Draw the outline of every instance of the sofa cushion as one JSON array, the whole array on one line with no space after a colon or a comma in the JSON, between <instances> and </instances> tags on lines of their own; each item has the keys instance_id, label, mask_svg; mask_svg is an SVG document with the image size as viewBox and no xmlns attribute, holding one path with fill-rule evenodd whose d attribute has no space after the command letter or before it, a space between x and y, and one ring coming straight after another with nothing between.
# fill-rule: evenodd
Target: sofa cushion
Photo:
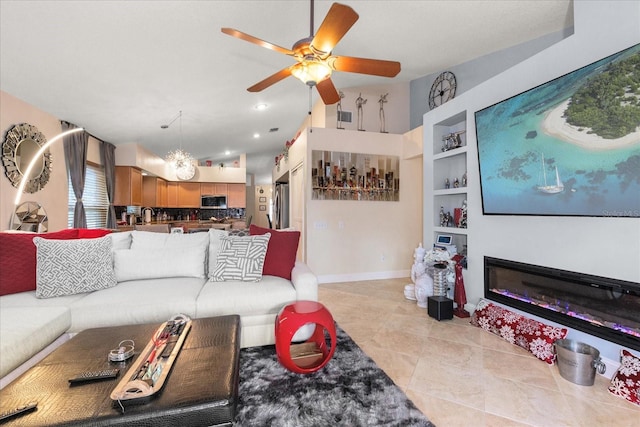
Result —
<instances>
[{"instance_id":1,"label":"sofa cushion","mask_svg":"<svg viewBox=\"0 0 640 427\"><path fill-rule=\"evenodd\" d=\"M211 278L212 281L239 281L256 282L261 280L264 262L270 236L270 233L265 235L241 237L222 237L220 249L218 253L216 265Z\"/></svg>"},{"instance_id":2,"label":"sofa cushion","mask_svg":"<svg viewBox=\"0 0 640 427\"><path fill-rule=\"evenodd\" d=\"M209 281L203 287L197 300L196 317L205 317L229 314L250 315L277 314L283 306L296 300L296 292L290 281L276 276L264 276L260 282L239 282L235 281L215 282Z\"/></svg>"},{"instance_id":3,"label":"sofa cushion","mask_svg":"<svg viewBox=\"0 0 640 427\"><path fill-rule=\"evenodd\" d=\"M278 231L259 227L252 224L250 230L250 235L263 235L267 233L271 234L264 263L263 272L264 275L272 275L282 277L286 279L291 279L291 272L295 264L300 235L300 231Z\"/></svg>"},{"instance_id":4,"label":"sofa cushion","mask_svg":"<svg viewBox=\"0 0 640 427\"><path fill-rule=\"evenodd\" d=\"M71 317L69 309L62 307L6 307L0 310L0 325L2 329L2 338L0 342L0 377L3 377L29 359L66 332L71 324Z\"/></svg>"},{"instance_id":5,"label":"sofa cushion","mask_svg":"<svg viewBox=\"0 0 640 427\"><path fill-rule=\"evenodd\" d=\"M131 231L127 231L125 232L119 232L110 234L112 241L112 249L115 251L121 249L131 249Z\"/></svg>"},{"instance_id":6,"label":"sofa cushion","mask_svg":"<svg viewBox=\"0 0 640 427\"><path fill-rule=\"evenodd\" d=\"M38 234L32 233L0 233L0 296L10 294L34 290L36 289L36 248L33 242L33 237L40 237L48 239L74 239L78 237L78 229L66 229L56 232Z\"/></svg>"},{"instance_id":7,"label":"sofa cushion","mask_svg":"<svg viewBox=\"0 0 640 427\"><path fill-rule=\"evenodd\" d=\"M40 298L48 298L63 295L83 293L115 286L116 282L112 260L112 241L109 235L101 238L91 239L63 240L52 240L35 237L33 241L37 248L36 285L36 296Z\"/></svg>"},{"instance_id":8,"label":"sofa cushion","mask_svg":"<svg viewBox=\"0 0 640 427\"><path fill-rule=\"evenodd\" d=\"M133 280L180 277L188 277L205 278L205 266L206 250L198 247L189 247L178 250L164 247L153 250L143 249L123 249L114 251L114 269L116 278L118 282Z\"/></svg>"},{"instance_id":9,"label":"sofa cushion","mask_svg":"<svg viewBox=\"0 0 640 427\"><path fill-rule=\"evenodd\" d=\"M71 323L70 332L79 332L85 329L106 326L120 326L129 324L162 323L176 314L182 313L194 318L196 313L196 300L206 280L195 278L181 278L172 278L136 280L118 283L115 287L93 292L69 304L71 312Z\"/></svg>"},{"instance_id":10,"label":"sofa cushion","mask_svg":"<svg viewBox=\"0 0 640 427\"><path fill-rule=\"evenodd\" d=\"M135 230L131 232L132 240L130 249L138 249L155 250L164 247L178 251L183 248L194 247L198 247L205 251L209 243L209 237L207 233L192 233L188 234L176 233L159 233Z\"/></svg>"},{"instance_id":11,"label":"sofa cushion","mask_svg":"<svg viewBox=\"0 0 640 427\"><path fill-rule=\"evenodd\" d=\"M16 308L25 307L29 308L48 307L68 307L75 301L77 301L90 294L79 294L59 296L54 298L36 298L36 290L32 291L24 292L1 296L0 300L0 312L6 308ZM0 328L2 328L1 323Z\"/></svg>"}]
</instances>

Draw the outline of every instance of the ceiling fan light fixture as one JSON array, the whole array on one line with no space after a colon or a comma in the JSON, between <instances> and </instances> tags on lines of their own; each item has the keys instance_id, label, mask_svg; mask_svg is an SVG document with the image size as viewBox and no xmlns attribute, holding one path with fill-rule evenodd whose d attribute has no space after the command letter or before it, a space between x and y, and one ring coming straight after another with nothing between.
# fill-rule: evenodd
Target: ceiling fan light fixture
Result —
<instances>
[{"instance_id":1,"label":"ceiling fan light fixture","mask_svg":"<svg viewBox=\"0 0 640 427\"><path fill-rule=\"evenodd\" d=\"M307 85L312 87L331 76L332 70L330 66L324 61L317 58L305 58L304 60L294 65L291 71L291 74Z\"/></svg>"}]
</instances>

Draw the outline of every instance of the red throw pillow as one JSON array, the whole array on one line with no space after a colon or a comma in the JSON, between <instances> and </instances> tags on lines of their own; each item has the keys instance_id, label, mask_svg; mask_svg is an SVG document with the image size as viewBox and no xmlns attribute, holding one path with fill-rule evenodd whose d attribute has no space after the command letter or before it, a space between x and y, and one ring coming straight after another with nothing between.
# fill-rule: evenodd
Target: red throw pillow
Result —
<instances>
[{"instance_id":1,"label":"red throw pillow","mask_svg":"<svg viewBox=\"0 0 640 427\"><path fill-rule=\"evenodd\" d=\"M108 229L95 229L79 228L78 231L78 237L79 239L90 238L99 238L111 233L112 231Z\"/></svg>"},{"instance_id":2,"label":"red throw pillow","mask_svg":"<svg viewBox=\"0 0 640 427\"><path fill-rule=\"evenodd\" d=\"M528 318L482 299L477 306L471 318L471 323L499 336L511 343L519 346L531 352L535 357L548 363L553 364L555 357L553 345L556 340L565 338L568 332L567 328L561 328L545 324L536 320Z\"/></svg>"},{"instance_id":3,"label":"red throw pillow","mask_svg":"<svg viewBox=\"0 0 640 427\"><path fill-rule=\"evenodd\" d=\"M612 379L608 390L615 395L623 398L636 405L640 405L640 358L622 348L621 353L621 365Z\"/></svg>"},{"instance_id":4,"label":"red throw pillow","mask_svg":"<svg viewBox=\"0 0 640 427\"><path fill-rule=\"evenodd\" d=\"M252 224L250 227L250 235L262 235L267 233L271 233L263 268L263 275L269 275L278 276L290 280L291 278L291 272L295 264L298 245L299 244L300 232L296 231L280 231L259 227Z\"/></svg>"},{"instance_id":5,"label":"red throw pillow","mask_svg":"<svg viewBox=\"0 0 640 427\"><path fill-rule=\"evenodd\" d=\"M65 240L78 238L78 229L66 229L56 232L39 234L31 233L0 233L0 296L15 293L31 291L36 289L36 247L33 243L33 238L37 236L49 239Z\"/></svg>"}]
</instances>

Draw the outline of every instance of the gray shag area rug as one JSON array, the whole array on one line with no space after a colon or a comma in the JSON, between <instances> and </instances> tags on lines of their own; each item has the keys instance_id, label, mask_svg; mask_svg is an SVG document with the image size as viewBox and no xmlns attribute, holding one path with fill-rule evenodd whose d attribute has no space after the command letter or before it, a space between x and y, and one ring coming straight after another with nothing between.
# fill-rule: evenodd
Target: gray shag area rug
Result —
<instances>
[{"instance_id":1,"label":"gray shag area rug","mask_svg":"<svg viewBox=\"0 0 640 427\"><path fill-rule=\"evenodd\" d=\"M337 327L337 343L333 358L320 370L307 375L292 373L278 363L274 346L257 347L242 349L240 353L240 368L239 397L234 426L304 427L309 426L403 426L434 426L380 368L358 346L341 328Z\"/></svg>"}]
</instances>

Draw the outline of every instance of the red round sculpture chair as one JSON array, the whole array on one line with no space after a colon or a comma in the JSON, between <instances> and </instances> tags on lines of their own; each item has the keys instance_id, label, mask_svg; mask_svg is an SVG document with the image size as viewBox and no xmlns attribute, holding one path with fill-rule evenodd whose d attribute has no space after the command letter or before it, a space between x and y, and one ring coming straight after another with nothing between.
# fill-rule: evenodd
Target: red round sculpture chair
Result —
<instances>
[{"instance_id":1,"label":"red round sculpture chair","mask_svg":"<svg viewBox=\"0 0 640 427\"><path fill-rule=\"evenodd\" d=\"M275 327L276 351L279 362L290 371L303 374L315 372L327 364L335 352L336 338L335 324L331 313L320 303L313 301L298 301L282 308L276 319ZM312 326L314 323L315 327L310 337L301 343L291 343L297 331L306 326ZM330 346L328 346L325 337L325 330L330 338Z\"/></svg>"}]
</instances>

